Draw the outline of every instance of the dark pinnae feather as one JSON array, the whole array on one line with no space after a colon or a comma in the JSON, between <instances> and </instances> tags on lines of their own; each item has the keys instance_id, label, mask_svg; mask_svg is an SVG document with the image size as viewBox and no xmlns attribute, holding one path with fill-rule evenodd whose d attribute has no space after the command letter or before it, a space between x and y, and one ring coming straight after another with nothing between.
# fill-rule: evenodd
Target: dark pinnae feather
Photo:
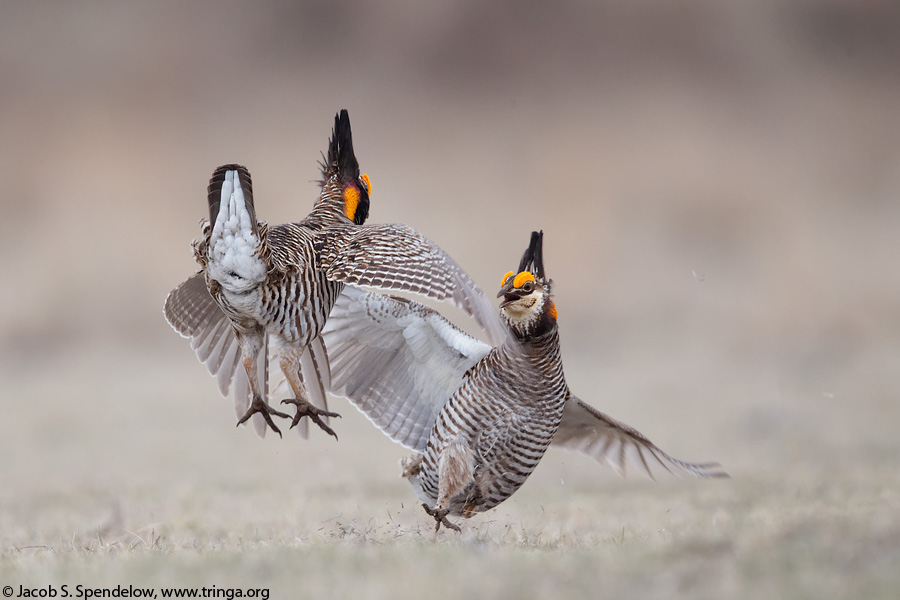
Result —
<instances>
[{"instance_id":1,"label":"dark pinnae feather","mask_svg":"<svg viewBox=\"0 0 900 600\"><path fill-rule=\"evenodd\" d=\"M532 232L532 240L531 242L534 247L534 251L533 258L536 276L541 279L545 279L545 276L543 262L542 248L543 230L539 232Z\"/></svg>"},{"instance_id":2,"label":"dark pinnae feather","mask_svg":"<svg viewBox=\"0 0 900 600\"><path fill-rule=\"evenodd\" d=\"M529 266L533 259L533 251L535 235L535 232L532 232L531 242L529 246L523 254L518 268L516 273L520 273L524 271L528 270Z\"/></svg>"},{"instance_id":3,"label":"dark pinnae feather","mask_svg":"<svg viewBox=\"0 0 900 600\"><path fill-rule=\"evenodd\" d=\"M323 178L327 180L337 173L343 181L355 181L359 176L359 166L353 150L351 128L347 109L342 109L336 116L327 154L326 163L323 170Z\"/></svg>"},{"instance_id":4,"label":"dark pinnae feather","mask_svg":"<svg viewBox=\"0 0 900 600\"><path fill-rule=\"evenodd\" d=\"M531 234L530 245L523 255L517 272L530 271L538 277L543 279L544 275L543 271L542 250L542 241L543 231L538 232L534 231Z\"/></svg>"},{"instance_id":5,"label":"dark pinnae feather","mask_svg":"<svg viewBox=\"0 0 900 600\"><path fill-rule=\"evenodd\" d=\"M219 167L213 173L208 186L208 199L210 218L210 228L214 228L216 219L220 210L221 192L227 171L237 171L243 192L247 209L250 214L254 234L258 233L257 224L253 199L252 182L249 171L246 167L236 164L227 164Z\"/></svg>"}]
</instances>

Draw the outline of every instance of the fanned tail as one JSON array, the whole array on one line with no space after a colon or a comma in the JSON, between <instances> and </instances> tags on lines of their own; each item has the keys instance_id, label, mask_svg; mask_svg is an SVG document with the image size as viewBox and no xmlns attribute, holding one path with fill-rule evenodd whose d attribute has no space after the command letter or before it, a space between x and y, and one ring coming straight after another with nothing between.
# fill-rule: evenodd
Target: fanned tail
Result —
<instances>
[{"instance_id":1,"label":"fanned tail","mask_svg":"<svg viewBox=\"0 0 900 600\"><path fill-rule=\"evenodd\" d=\"M248 170L243 166L231 164L217 168L210 181L208 192L210 215L210 229L207 250L208 263L206 268L209 278L221 284L225 291L237 294L243 294L251 290L266 279L268 269L265 260L267 254L261 228L256 218L252 190L252 184Z\"/></svg>"},{"instance_id":2,"label":"fanned tail","mask_svg":"<svg viewBox=\"0 0 900 600\"><path fill-rule=\"evenodd\" d=\"M237 164L229 164L218 167L213 173L208 186L208 198L210 227L214 228L220 212L222 189L226 179L226 174L230 171L236 172L239 178L244 198L245 207L249 214L252 233L255 235L259 234L253 199L252 182L249 170L244 166Z\"/></svg>"}]
</instances>

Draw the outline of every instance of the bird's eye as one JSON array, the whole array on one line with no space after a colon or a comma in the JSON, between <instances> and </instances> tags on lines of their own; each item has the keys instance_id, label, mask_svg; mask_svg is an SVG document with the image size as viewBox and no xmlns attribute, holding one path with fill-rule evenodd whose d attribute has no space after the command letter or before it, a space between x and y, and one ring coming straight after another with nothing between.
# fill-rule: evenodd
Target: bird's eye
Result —
<instances>
[{"instance_id":1,"label":"bird's eye","mask_svg":"<svg viewBox=\"0 0 900 600\"><path fill-rule=\"evenodd\" d=\"M534 287L534 283L531 281L529 281L524 284L522 288L525 292L529 293L533 291Z\"/></svg>"}]
</instances>

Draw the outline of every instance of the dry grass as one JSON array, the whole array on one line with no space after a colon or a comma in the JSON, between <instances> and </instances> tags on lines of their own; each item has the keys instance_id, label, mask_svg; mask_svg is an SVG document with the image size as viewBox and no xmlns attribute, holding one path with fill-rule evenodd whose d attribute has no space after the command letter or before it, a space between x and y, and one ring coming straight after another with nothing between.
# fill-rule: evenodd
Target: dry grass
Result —
<instances>
[{"instance_id":1,"label":"dry grass","mask_svg":"<svg viewBox=\"0 0 900 600\"><path fill-rule=\"evenodd\" d=\"M343 440L256 439L249 429L233 429L228 409L185 349L167 357L147 355L135 361L103 355L76 360L63 379L99 375L114 363L118 372L99 397L65 397L53 383L27 395L7 378L6 388L43 409L2 422L0 450L8 458L0 500L0 584L54 584L270 587L273 597L293 597L298 589L310 597L414 598L426 591L434 597L482 596L505 598L603 595L612 597L801 598L892 597L900 578L895 566L900 555L900 473L878 453L895 451L897 446L872 449L861 443L823 461L795 452L789 438L768 437L769 451L748 455L723 440L735 434L683 414L654 436L674 452L699 434L708 449L693 458L720 458L733 470L734 480L718 481L621 479L592 462L563 452L552 452L522 491L498 509L465 522L463 534L434 533L432 524L397 473L396 459L404 453L372 429L358 413L339 403L345 418L337 422ZM135 386L149 363L157 375ZM92 403L91 419L75 420Z\"/></svg>"},{"instance_id":2,"label":"dry grass","mask_svg":"<svg viewBox=\"0 0 900 600\"><path fill-rule=\"evenodd\" d=\"M273 502L271 490L229 489L231 496L252 500L253 510L243 501L236 504L210 488L193 489L190 500L170 508L178 518L117 534L60 532L41 544L6 548L0 572L3 582L32 584L89 582L93 585L137 584L269 587L275 597L290 597L293 589L317 597L415 598L425 591L436 598L479 595L502 598L606 595L617 597L778 597L843 598L857 594L867 598L892 598L900 579L895 569L900 539L896 516L900 497L878 486L836 498L821 498L820 489L775 487L765 482L745 482L722 489L667 487L570 496L554 495L544 509L520 503L469 525L462 535L435 534L416 509L372 495L366 497L385 507L373 515L338 496L317 493L304 501ZM131 499L139 507L168 502L162 493ZM334 511L350 510L322 520L329 506ZM282 516L293 509L304 513L304 518Z\"/></svg>"}]
</instances>

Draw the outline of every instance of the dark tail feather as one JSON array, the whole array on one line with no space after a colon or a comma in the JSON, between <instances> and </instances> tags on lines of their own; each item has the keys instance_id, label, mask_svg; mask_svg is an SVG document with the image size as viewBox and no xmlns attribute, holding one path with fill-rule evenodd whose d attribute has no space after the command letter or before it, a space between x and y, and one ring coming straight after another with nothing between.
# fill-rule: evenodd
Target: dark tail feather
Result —
<instances>
[{"instance_id":1,"label":"dark tail feather","mask_svg":"<svg viewBox=\"0 0 900 600\"><path fill-rule=\"evenodd\" d=\"M208 200L210 216L210 230L215 226L215 222L220 210L221 192L227 171L233 170L237 172L244 195L246 207L250 215L254 234L258 234L258 225L255 214L255 207L253 199L252 182L249 171L246 167L236 164L228 164L219 167L215 170L210 180L208 188Z\"/></svg>"},{"instance_id":2,"label":"dark tail feather","mask_svg":"<svg viewBox=\"0 0 900 600\"><path fill-rule=\"evenodd\" d=\"M323 179L327 181L336 172L344 181L355 180L359 177L359 166L353 150L351 128L347 109L342 109L335 117L334 125L328 151L326 162L323 171Z\"/></svg>"}]
</instances>

